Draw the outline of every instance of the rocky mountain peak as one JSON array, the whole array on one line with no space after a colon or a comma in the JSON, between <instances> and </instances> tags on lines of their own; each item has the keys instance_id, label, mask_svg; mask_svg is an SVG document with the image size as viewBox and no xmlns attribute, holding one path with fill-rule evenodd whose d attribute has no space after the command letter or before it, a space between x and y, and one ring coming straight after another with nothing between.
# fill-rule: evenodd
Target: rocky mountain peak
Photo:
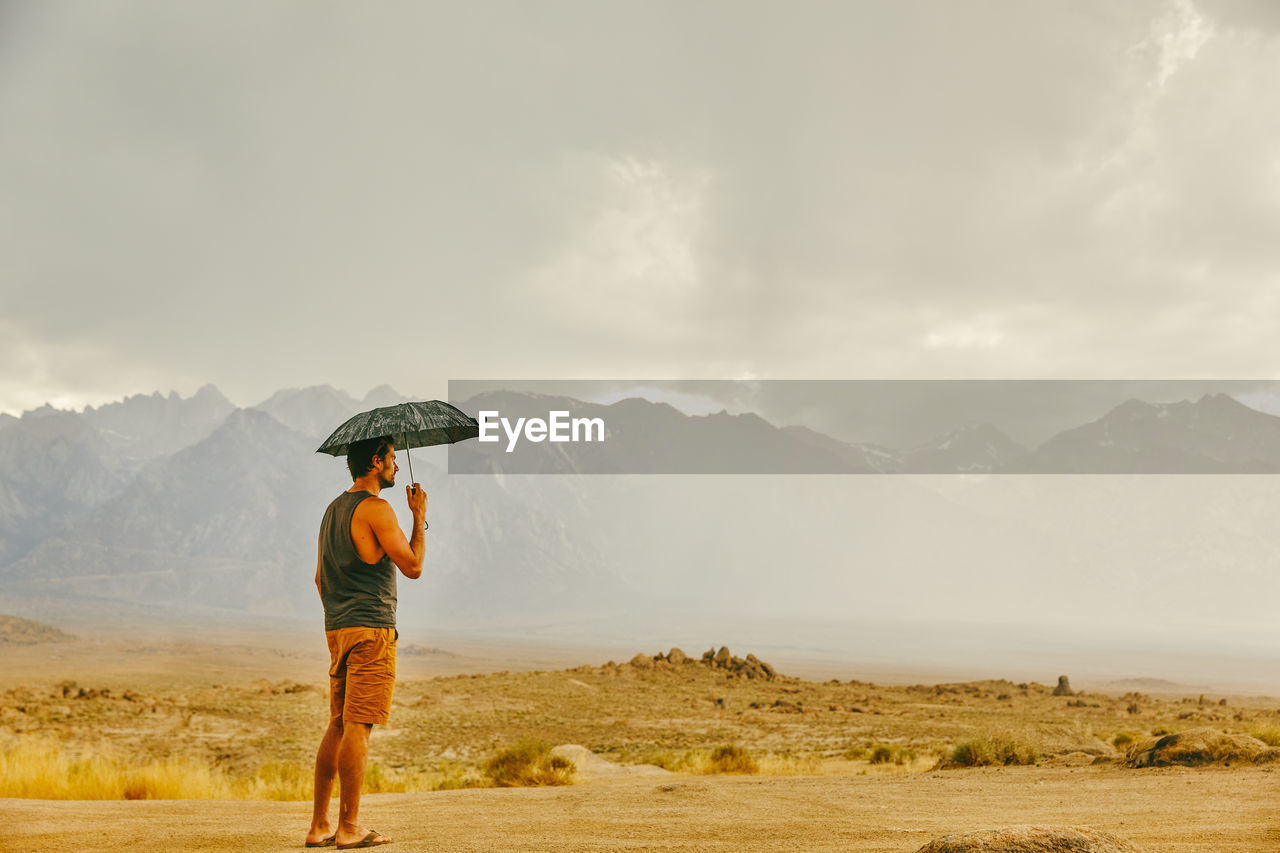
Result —
<instances>
[{"instance_id":1,"label":"rocky mountain peak","mask_svg":"<svg viewBox=\"0 0 1280 853\"><path fill-rule=\"evenodd\" d=\"M304 435L322 440L346 420L364 408L362 404L345 392L326 384L301 388L282 389L252 408L267 413L281 423Z\"/></svg>"},{"instance_id":2,"label":"rocky mountain peak","mask_svg":"<svg viewBox=\"0 0 1280 853\"><path fill-rule=\"evenodd\" d=\"M387 384L382 384L368 391L361 404L365 409L396 405L402 402L407 402L410 398L406 397Z\"/></svg>"}]
</instances>

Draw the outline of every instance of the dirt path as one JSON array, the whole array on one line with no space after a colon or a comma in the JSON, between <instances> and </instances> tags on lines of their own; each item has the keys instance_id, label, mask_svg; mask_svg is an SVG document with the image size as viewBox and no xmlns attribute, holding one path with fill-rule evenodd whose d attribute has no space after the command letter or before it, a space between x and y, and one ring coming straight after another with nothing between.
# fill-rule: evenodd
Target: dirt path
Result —
<instances>
[{"instance_id":1,"label":"dirt path","mask_svg":"<svg viewBox=\"0 0 1280 853\"><path fill-rule=\"evenodd\" d=\"M865 777L706 777L630 778L546 789L469 790L420 794L368 796L362 809L366 824L398 840L387 850L400 853L431 851L874 851L910 853L934 837L951 832L1022 823L1087 824L1128 838L1150 853L1258 853L1280 849L1280 773L1257 768L1135 771L1088 768L1016 768ZM224 801L75 802L0 800L0 850L13 851L268 851L300 849L309 811L307 804Z\"/></svg>"}]
</instances>

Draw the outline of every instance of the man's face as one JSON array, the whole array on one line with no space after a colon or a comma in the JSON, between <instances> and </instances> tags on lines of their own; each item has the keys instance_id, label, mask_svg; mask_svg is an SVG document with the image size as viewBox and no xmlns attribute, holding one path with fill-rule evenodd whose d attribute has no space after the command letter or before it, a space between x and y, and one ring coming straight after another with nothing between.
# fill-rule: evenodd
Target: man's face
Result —
<instances>
[{"instance_id":1,"label":"man's face","mask_svg":"<svg viewBox=\"0 0 1280 853\"><path fill-rule=\"evenodd\" d=\"M380 488L388 488L395 485L395 474L399 471L395 459L395 451L393 446L380 458L375 456L375 470L377 471Z\"/></svg>"}]
</instances>

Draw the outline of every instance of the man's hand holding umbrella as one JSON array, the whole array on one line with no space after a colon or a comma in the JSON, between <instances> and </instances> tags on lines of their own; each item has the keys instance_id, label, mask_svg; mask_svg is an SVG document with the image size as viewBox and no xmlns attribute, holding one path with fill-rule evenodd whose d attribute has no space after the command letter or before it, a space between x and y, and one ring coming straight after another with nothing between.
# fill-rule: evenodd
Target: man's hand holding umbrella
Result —
<instances>
[{"instance_id":1,"label":"man's hand holding umbrella","mask_svg":"<svg viewBox=\"0 0 1280 853\"><path fill-rule=\"evenodd\" d=\"M427 524L425 518L426 509L428 501L426 492L419 484L415 482L406 486L406 495L409 508L413 516L415 525L426 528Z\"/></svg>"}]
</instances>

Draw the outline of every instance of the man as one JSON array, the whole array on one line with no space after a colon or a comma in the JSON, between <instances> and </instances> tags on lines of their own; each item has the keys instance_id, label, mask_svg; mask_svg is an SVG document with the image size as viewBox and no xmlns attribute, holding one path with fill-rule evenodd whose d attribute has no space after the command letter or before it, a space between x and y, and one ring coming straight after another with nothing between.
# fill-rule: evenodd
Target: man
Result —
<instances>
[{"instance_id":1,"label":"man","mask_svg":"<svg viewBox=\"0 0 1280 853\"><path fill-rule=\"evenodd\" d=\"M390 843L391 839L359 826L358 811L372 725L387 723L395 678L396 566L410 580L420 577L425 554L424 537L427 496L417 482L405 488L414 523L412 534L407 541L390 504L379 496L380 490L394 485L397 467L393 441L385 437L351 444L346 457L354 485L330 504L322 521L318 545L316 584L324 607L326 636L331 654L330 681L331 719L316 756L313 821L305 842L308 847L364 848ZM341 780L337 831L330 831L329 803L335 776Z\"/></svg>"}]
</instances>

